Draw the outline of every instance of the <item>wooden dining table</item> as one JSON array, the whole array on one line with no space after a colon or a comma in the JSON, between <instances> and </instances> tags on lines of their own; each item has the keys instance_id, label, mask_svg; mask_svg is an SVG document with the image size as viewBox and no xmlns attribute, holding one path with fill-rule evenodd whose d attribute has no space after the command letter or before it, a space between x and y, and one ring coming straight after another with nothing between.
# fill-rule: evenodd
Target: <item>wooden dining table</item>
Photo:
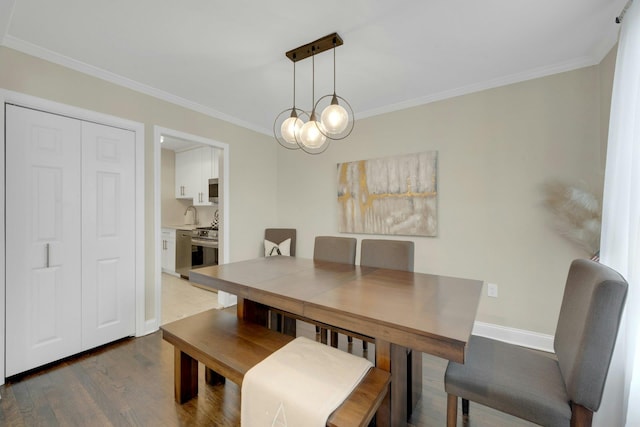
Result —
<instances>
[{"instance_id":1,"label":"wooden dining table","mask_svg":"<svg viewBox=\"0 0 640 427\"><path fill-rule=\"evenodd\" d=\"M289 314L296 318L322 324L370 338L375 344L375 365L392 373L390 392L378 411L376 420L378 426L406 426L408 414L417 396L407 396L407 349L417 352L422 352L464 364L466 350L474 323L481 294L483 281L429 274L325 262L295 257L274 256L190 270L190 281L200 285L234 294L238 297L237 317L267 325L271 308ZM415 391L420 394L420 385Z\"/></svg>"}]
</instances>

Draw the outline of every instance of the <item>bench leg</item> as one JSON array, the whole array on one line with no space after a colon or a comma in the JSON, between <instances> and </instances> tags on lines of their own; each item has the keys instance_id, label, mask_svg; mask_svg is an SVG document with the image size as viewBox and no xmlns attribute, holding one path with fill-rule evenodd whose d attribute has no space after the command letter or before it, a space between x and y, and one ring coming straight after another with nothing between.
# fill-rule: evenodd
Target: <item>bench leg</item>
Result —
<instances>
[{"instance_id":1,"label":"bench leg","mask_svg":"<svg viewBox=\"0 0 640 427\"><path fill-rule=\"evenodd\" d=\"M198 361L177 348L174 348L174 389L176 402L181 404L196 396L198 391Z\"/></svg>"},{"instance_id":2,"label":"bench leg","mask_svg":"<svg viewBox=\"0 0 640 427\"><path fill-rule=\"evenodd\" d=\"M447 398L447 427L456 427L457 423L457 417L458 401L457 396L448 393Z\"/></svg>"},{"instance_id":3,"label":"bench leg","mask_svg":"<svg viewBox=\"0 0 640 427\"><path fill-rule=\"evenodd\" d=\"M205 367L205 379L208 385L217 385L224 384L225 382L225 377L224 377L211 369L207 367Z\"/></svg>"}]
</instances>

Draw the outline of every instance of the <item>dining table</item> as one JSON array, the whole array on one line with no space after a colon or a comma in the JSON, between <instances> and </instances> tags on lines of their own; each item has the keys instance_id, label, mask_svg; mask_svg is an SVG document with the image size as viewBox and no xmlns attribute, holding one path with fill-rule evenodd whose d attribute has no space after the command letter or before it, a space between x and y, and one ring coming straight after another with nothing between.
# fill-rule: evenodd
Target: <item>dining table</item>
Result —
<instances>
[{"instance_id":1,"label":"dining table","mask_svg":"<svg viewBox=\"0 0 640 427\"><path fill-rule=\"evenodd\" d=\"M466 350L472 331L480 299L483 281L471 279L312 260L298 257L274 256L253 259L191 270L188 278L199 285L237 295L237 317L268 326L271 309L295 318L353 333L370 339L375 345L375 366L391 372L390 390L376 415L376 426L401 426L407 424L407 419L421 392L421 375L407 375L407 351L425 353L464 364ZM413 396L408 395L407 381L413 381Z\"/></svg>"}]
</instances>

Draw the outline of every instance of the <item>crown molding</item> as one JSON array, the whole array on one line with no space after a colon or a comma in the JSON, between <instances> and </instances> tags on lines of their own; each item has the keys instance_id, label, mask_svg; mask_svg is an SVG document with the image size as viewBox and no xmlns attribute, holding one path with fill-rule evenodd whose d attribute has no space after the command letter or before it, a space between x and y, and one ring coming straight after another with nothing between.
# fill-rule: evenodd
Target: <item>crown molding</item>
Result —
<instances>
[{"instance_id":1,"label":"crown molding","mask_svg":"<svg viewBox=\"0 0 640 427\"><path fill-rule=\"evenodd\" d=\"M271 129L267 129L178 96L68 57L6 34L2 41L3 45L10 48L118 85L131 89L203 114L269 136L273 135ZM568 61L502 77L425 96L416 98L382 107L357 113L357 118L361 119L394 112L460 96L508 85L544 77L595 65L601 62L617 41L617 35L601 43L594 51L594 55L581 57ZM15 3L11 0L11 7ZM0 19L0 32L2 23Z\"/></svg>"},{"instance_id":2,"label":"crown molding","mask_svg":"<svg viewBox=\"0 0 640 427\"><path fill-rule=\"evenodd\" d=\"M156 98L203 114L266 135L271 135L271 130L256 126L248 122L178 96L127 78L111 72L57 53L9 35L5 35L2 45L21 52L80 72L106 81Z\"/></svg>"}]
</instances>

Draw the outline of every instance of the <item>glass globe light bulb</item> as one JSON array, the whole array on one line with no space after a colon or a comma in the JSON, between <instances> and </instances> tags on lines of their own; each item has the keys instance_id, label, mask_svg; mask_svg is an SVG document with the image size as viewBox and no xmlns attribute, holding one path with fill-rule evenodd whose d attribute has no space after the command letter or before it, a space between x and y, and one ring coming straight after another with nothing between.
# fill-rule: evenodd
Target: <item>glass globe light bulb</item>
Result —
<instances>
[{"instance_id":1,"label":"glass globe light bulb","mask_svg":"<svg viewBox=\"0 0 640 427\"><path fill-rule=\"evenodd\" d=\"M324 109L321 115L321 120L327 133L332 134L339 134L347 128L349 119L346 109L339 105L336 101Z\"/></svg>"},{"instance_id":2,"label":"glass globe light bulb","mask_svg":"<svg viewBox=\"0 0 640 427\"><path fill-rule=\"evenodd\" d=\"M296 116L292 115L283 122L281 126L281 133L284 140L288 143L295 144L296 142L296 134L299 133L303 126L303 121Z\"/></svg>"},{"instance_id":3,"label":"glass globe light bulb","mask_svg":"<svg viewBox=\"0 0 640 427\"><path fill-rule=\"evenodd\" d=\"M303 125L299 135L300 141L302 144L309 148L318 148L322 146L326 141L326 136L320 131L319 127L321 127L323 123L317 122L314 118Z\"/></svg>"}]
</instances>

